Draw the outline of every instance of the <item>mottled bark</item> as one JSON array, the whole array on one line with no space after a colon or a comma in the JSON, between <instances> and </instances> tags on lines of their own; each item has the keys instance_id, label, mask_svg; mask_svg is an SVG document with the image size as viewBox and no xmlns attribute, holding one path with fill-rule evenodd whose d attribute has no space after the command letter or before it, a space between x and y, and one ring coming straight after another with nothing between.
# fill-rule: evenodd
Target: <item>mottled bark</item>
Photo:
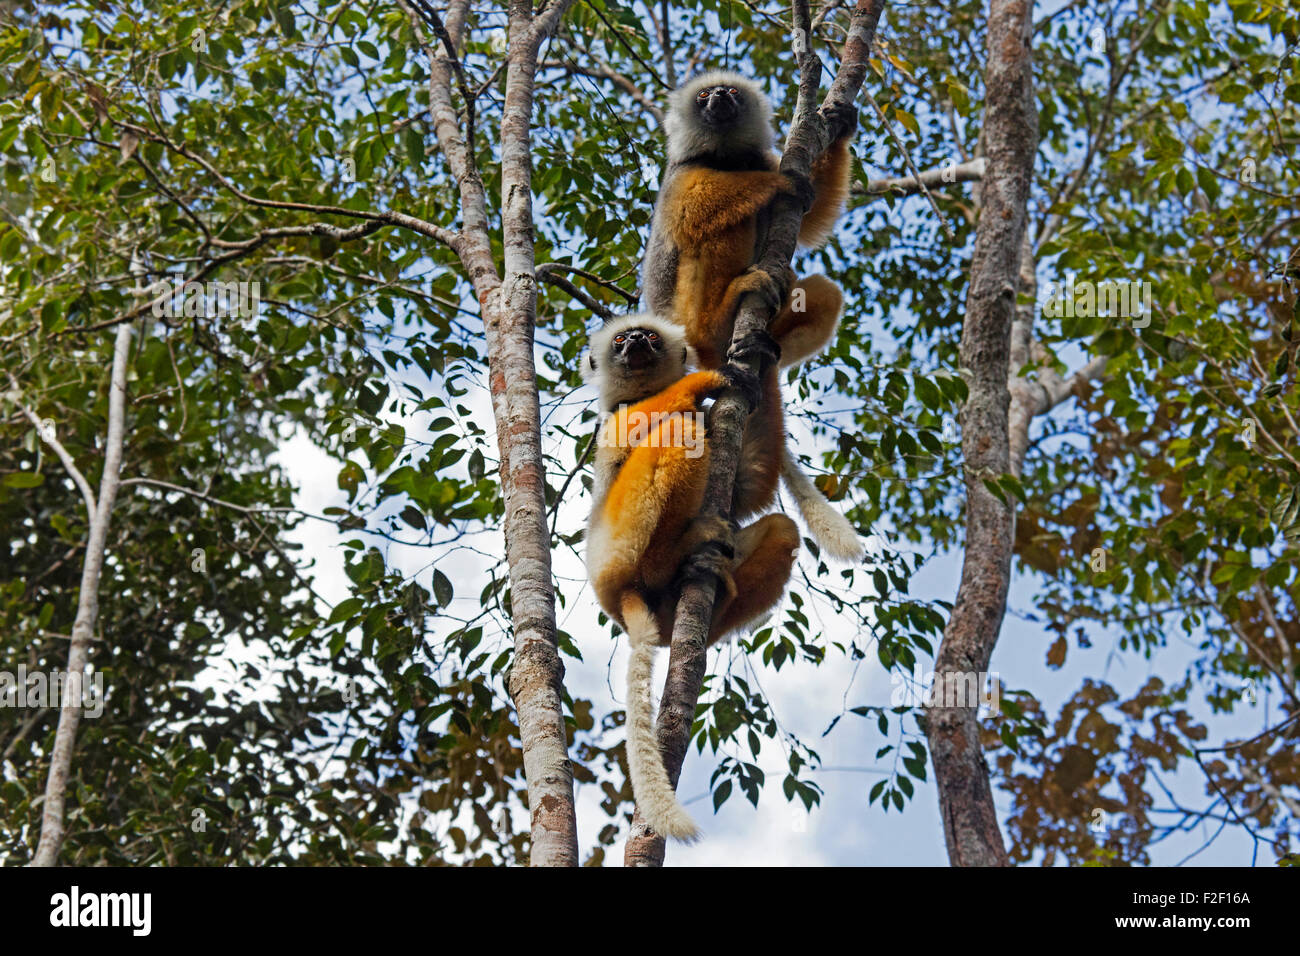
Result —
<instances>
[{"instance_id":1,"label":"mottled bark","mask_svg":"<svg viewBox=\"0 0 1300 956\"><path fill-rule=\"evenodd\" d=\"M576 866L579 862L573 794L573 771L568 756L563 710L563 666L557 649L554 595L544 491L545 480L534 352L536 285L531 194L531 126L538 50L573 1L554 0L535 16L528 0L514 0L509 7L505 100L501 122L502 244L504 251L504 278L498 271L492 253L491 229L482 180L471 149L462 134L451 92L456 65L450 56L459 49L468 8L467 0L455 0L448 10L443 44L436 46L421 39L431 62L430 107L439 144L460 192L462 228L451 243L466 269L482 308L488 354L489 382L498 442L504 511L503 531L511 593L515 654L508 686L517 711L531 820L531 866ZM410 12L417 36L421 35L414 10Z\"/></svg>"},{"instance_id":2,"label":"mottled bark","mask_svg":"<svg viewBox=\"0 0 1300 956\"><path fill-rule=\"evenodd\" d=\"M791 127L782 154L781 171L807 178L813 163L844 130L832 126L824 117L837 115L837 108L851 106L860 88L884 0L858 0L853 12L839 72L819 111L814 106L820 83L821 64L811 50L796 51L800 74L799 92ZM665 768L676 787L690 739L690 730L707 666L706 640L715 597L715 581L685 586L676 612L666 684L659 711L657 733ZM708 514L729 515L734 476L747 412L745 401L737 391L727 390L713 406L708 422L711 460L704 510ZM770 230L756 260L772 276L784 276L796 248L799 226L806 209L797 197L782 194L773 203ZM665 842L636 814L625 851L626 866L662 866L665 854ZM754 294L742 299L733 335L733 343L753 332L766 330L775 314ZM794 27L811 36L807 0L795 0ZM757 362L737 362L757 373Z\"/></svg>"},{"instance_id":3,"label":"mottled bark","mask_svg":"<svg viewBox=\"0 0 1300 956\"><path fill-rule=\"evenodd\" d=\"M578 860L572 766L568 758L563 710L563 665L558 656L549 530L545 505L545 468L540 442L541 427L534 354L536 286L531 195L531 121L538 48L567 6L567 0L554 0L552 7L534 21L529 0L516 0L510 7L507 79L501 132L504 280L496 300L485 313L489 351L490 382L497 428L505 509L504 531L511 586L515 654L509 685L518 713L531 818L532 845L530 863L535 866L577 866Z\"/></svg>"},{"instance_id":4,"label":"mottled bark","mask_svg":"<svg viewBox=\"0 0 1300 956\"><path fill-rule=\"evenodd\" d=\"M959 866L1007 865L1008 860L995 813L988 772L980 742L976 702L957 699L963 675L985 673L1005 614L1013 543L1014 511L983 484L1011 471L1008 436L1010 352L1027 207L1038 135L1030 52L1032 2L1028 0L990 0L984 139L986 162L961 347L961 363L970 390L962 418L962 448L967 505L965 552L957 596L936 660L935 694L938 704L927 711L927 728L950 862Z\"/></svg>"},{"instance_id":5,"label":"mottled bark","mask_svg":"<svg viewBox=\"0 0 1300 956\"><path fill-rule=\"evenodd\" d=\"M111 516L118 489L125 429L125 397L128 360L132 335L132 324L124 323L117 326L109 389L108 420L104 448L104 462L97 501L88 517L90 522L78 598L77 611L71 631L66 669L68 675L84 675L88 660L89 645L98 615L98 595ZM55 867L64 838L65 799L82 704L81 696L62 700L45 791L40 838L31 865L41 867ZM88 486L83 488L83 495L89 495Z\"/></svg>"}]
</instances>

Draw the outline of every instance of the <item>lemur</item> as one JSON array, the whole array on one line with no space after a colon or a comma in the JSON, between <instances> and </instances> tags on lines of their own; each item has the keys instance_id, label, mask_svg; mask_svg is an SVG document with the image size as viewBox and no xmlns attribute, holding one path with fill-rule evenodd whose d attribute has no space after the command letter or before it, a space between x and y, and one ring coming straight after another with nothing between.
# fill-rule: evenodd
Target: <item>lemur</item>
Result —
<instances>
[{"instance_id":1,"label":"lemur","mask_svg":"<svg viewBox=\"0 0 1300 956\"><path fill-rule=\"evenodd\" d=\"M700 516L709 468L708 439L697 414L703 401L734 384L753 397L758 378L731 366L686 374L697 358L680 325L645 314L615 318L594 335L582 363L583 377L599 386L601 409L609 414L600 431L595 459L594 502L586 539L587 570L601 608L629 635L631 658L628 669L628 763L636 804L651 827L659 834L688 842L698 836L698 828L678 800L666 774L655 735L651 694L654 648L669 644L682 576L714 574L720 583L709 635L709 645L767 613L782 597L801 541L796 524L783 514L768 514L733 535L729 521ZM710 544L695 555L698 544Z\"/></svg>"},{"instance_id":2,"label":"lemur","mask_svg":"<svg viewBox=\"0 0 1300 956\"><path fill-rule=\"evenodd\" d=\"M814 191L812 204L801 223L800 243L813 248L824 243L845 204L851 168L848 134L835 141L812 169L810 182L800 184L780 173L773 145L771 104L758 85L731 72L710 72L695 78L672 94L665 120L669 157L658 196L642 273L644 307L681 325L703 368L716 370L727 357L740 297L755 290L780 309L765 340L745 344L775 358L764 371L761 402L748 421L733 501L734 518L742 518L766 510L773 502L779 478L784 478L814 539L826 553L839 560L859 561L865 552L851 524L823 498L787 450L778 369L796 365L821 351L832 338L844 301L840 288L824 276L814 275L794 283L785 301L778 301L774 279L754 266L755 254L768 228L769 204L778 192Z\"/></svg>"}]
</instances>

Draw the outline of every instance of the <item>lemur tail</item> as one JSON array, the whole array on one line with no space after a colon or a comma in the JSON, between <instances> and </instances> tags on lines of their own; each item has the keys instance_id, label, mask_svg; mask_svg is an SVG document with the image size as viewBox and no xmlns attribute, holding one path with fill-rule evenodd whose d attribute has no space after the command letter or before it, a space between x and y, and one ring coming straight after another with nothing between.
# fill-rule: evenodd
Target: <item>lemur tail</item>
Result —
<instances>
[{"instance_id":1,"label":"lemur tail","mask_svg":"<svg viewBox=\"0 0 1300 956\"><path fill-rule=\"evenodd\" d=\"M865 555L864 547L847 518L832 506L804 473L787 447L783 456L781 475L786 487L795 499L799 511L812 537L823 551L838 561L852 563L860 562Z\"/></svg>"},{"instance_id":2,"label":"lemur tail","mask_svg":"<svg viewBox=\"0 0 1300 956\"><path fill-rule=\"evenodd\" d=\"M685 842L694 842L701 832L678 800L663 763L655 731L651 690L655 649L659 636L655 618L639 595L627 593L622 600L623 623L629 638L631 653L627 674L628 715L627 732L627 755L633 791L637 807L656 833Z\"/></svg>"}]
</instances>

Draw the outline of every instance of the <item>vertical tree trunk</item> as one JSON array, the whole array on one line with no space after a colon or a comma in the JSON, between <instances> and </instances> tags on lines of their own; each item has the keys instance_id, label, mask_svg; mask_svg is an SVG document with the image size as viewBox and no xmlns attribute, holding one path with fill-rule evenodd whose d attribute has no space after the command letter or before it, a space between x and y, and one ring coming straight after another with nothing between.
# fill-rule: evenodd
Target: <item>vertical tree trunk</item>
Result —
<instances>
[{"instance_id":1,"label":"vertical tree trunk","mask_svg":"<svg viewBox=\"0 0 1300 956\"><path fill-rule=\"evenodd\" d=\"M1010 471L1008 425L1010 349L1027 206L1038 137L1030 53L1032 0L990 0L984 141L987 160L961 347L961 363L968 376L969 395L962 416L962 445L967 503L965 553L957 596L936 661L935 694L938 704L927 712L927 727L950 862L957 866L1007 865L1008 861L993 803L988 770L980 744L976 701L961 700L962 676L985 673L1005 614L1013 544L1014 512L983 485Z\"/></svg>"},{"instance_id":2,"label":"vertical tree trunk","mask_svg":"<svg viewBox=\"0 0 1300 956\"><path fill-rule=\"evenodd\" d=\"M531 124L538 49L556 27L573 0L552 0L534 17L531 0L511 0L508 11L506 89L501 125L502 233L505 277L497 272L485 193L470 135L463 135L451 93L469 8L468 0L451 0L444 25L428 3L402 4L430 61L430 112L441 150L459 190L462 227L448 242L463 264L477 296L483 317L504 504L503 532L510 584L515 653L507 685L517 711L530 812L531 866L575 866L578 862L572 769L563 714L563 665L558 655L549 532L545 519L545 476L540 433L540 411L533 351L536 310L536 283L531 194ZM428 43L420 23L431 26L441 42Z\"/></svg>"},{"instance_id":3,"label":"vertical tree trunk","mask_svg":"<svg viewBox=\"0 0 1300 956\"><path fill-rule=\"evenodd\" d=\"M78 597L78 607L70 637L65 687L83 678L88 659L88 650L98 613L98 593L111 515L118 489L124 434L126 375L132 334L131 323L122 323L117 329L110 382L108 422L104 450L104 463L95 511L88 516L90 523ZM82 703L79 694L75 700L62 699L45 792L40 839L31 866L54 867L64 839L64 818L65 798Z\"/></svg>"},{"instance_id":4,"label":"vertical tree trunk","mask_svg":"<svg viewBox=\"0 0 1300 956\"><path fill-rule=\"evenodd\" d=\"M485 313L489 358L490 383L496 417L505 510L504 531L511 586L515 652L509 690L517 708L530 807L532 844L531 866L577 866L578 860L572 766L568 757L563 708L563 665L558 655L549 530L545 505L545 469L540 440L540 411L533 351L536 308L536 286L531 195L531 121L538 48L569 4L558 0L534 21L529 0L511 2L505 103L501 131L504 280Z\"/></svg>"}]
</instances>

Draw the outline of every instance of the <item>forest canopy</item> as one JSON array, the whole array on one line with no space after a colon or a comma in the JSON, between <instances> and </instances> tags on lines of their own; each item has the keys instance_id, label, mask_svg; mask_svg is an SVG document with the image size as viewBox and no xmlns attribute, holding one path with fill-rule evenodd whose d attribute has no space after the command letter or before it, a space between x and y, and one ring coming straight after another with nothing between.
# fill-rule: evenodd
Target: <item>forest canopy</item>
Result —
<instances>
[{"instance_id":1,"label":"forest canopy","mask_svg":"<svg viewBox=\"0 0 1300 956\"><path fill-rule=\"evenodd\" d=\"M794 260L845 289L845 313L831 347L781 382L793 450L820 490L868 542L867 561L844 568L805 541L788 594L762 626L710 652L702 694L682 725L687 778L708 789L695 814L731 813L755 843L822 809L855 849L893 826L955 862L1167 866L1204 852L1235 865L1293 863L1299 826L1300 394L1295 381L1300 268L1300 24L1282 0L1065 2L665 2L273 1L0 3L0 528L0 860L83 865L612 863L633 828L616 664L626 641L596 607L581 564L597 403L577 374L579 353L605 316L633 311L662 166L666 95L701 70L728 66L756 80L773 101L778 148L848 79L859 83L851 197L827 247ZM956 668L995 675L995 707L929 708L923 676ZM80 673L99 695L69 732L28 676ZM830 827L796 835L816 860L884 865L908 859L837 857ZM799 98L815 58L821 85Z\"/></svg>"}]
</instances>

